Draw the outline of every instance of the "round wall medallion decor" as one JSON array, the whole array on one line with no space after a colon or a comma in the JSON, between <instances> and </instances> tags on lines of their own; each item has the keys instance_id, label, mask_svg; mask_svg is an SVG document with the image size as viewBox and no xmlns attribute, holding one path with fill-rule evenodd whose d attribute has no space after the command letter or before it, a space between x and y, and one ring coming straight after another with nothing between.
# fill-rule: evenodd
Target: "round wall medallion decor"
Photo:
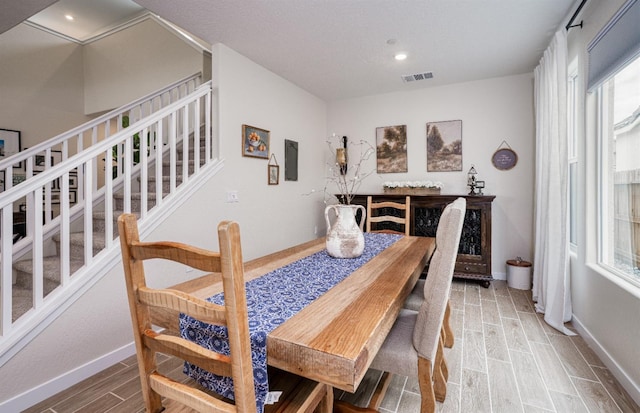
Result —
<instances>
[{"instance_id":1,"label":"round wall medallion decor","mask_svg":"<svg viewBox=\"0 0 640 413\"><path fill-rule=\"evenodd\" d=\"M498 148L494 153L492 157L492 162L495 168L502 170L509 170L513 168L517 164L518 158L517 154L509 147L507 148Z\"/></svg>"}]
</instances>

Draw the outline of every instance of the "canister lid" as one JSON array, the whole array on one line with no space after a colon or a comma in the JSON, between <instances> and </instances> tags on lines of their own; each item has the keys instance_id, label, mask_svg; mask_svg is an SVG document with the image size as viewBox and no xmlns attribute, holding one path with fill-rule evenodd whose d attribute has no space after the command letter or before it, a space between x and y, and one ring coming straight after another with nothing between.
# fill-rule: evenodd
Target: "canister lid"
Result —
<instances>
[{"instance_id":1,"label":"canister lid","mask_svg":"<svg viewBox=\"0 0 640 413\"><path fill-rule=\"evenodd\" d=\"M520 267L530 267L532 266L531 262L526 261L522 260L517 260L513 259L515 260L508 260L506 261L507 265L515 266Z\"/></svg>"}]
</instances>

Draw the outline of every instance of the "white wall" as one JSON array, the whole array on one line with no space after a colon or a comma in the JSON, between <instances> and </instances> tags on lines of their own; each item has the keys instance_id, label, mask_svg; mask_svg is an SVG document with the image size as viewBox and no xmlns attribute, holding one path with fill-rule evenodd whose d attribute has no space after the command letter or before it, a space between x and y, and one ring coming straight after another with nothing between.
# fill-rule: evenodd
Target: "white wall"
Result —
<instances>
[{"instance_id":1,"label":"white wall","mask_svg":"<svg viewBox=\"0 0 640 413\"><path fill-rule=\"evenodd\" d=\"M22 147L30 147L88 120L83 114L83 92L84 84L81 46L54 36L24 24L20 24L0 35L0 128L21 130Z\"/></svg>"},{"instance_id":2,"label":"white wall","mask_svg":"<svg viewBox=\"0 0 640 413\"><path fill-rule=\"evenodd\" d=\"M365 140L375 146L375 129L382 126L407 125L408 155L408 173L384 174L370 176L363 183L360 192L381 193L383 181L428 180L444 182L443 194L465 194L470 191L466 186L467 173L473 163L478 173L478 179L487 181L484 193L496 196L492 206L492 271L494 278L506 278L505 260L519 256L532 260L532 235L534 156L533 81L532 74L519 75L445 86L338 101L329 104L328 132L348 136L351 141ZM463 169L459 172L426 172L426 122L462 119ZM518 155L518 164L510 171L500 171L492 166L491 157L504 140ZM375 170L375 155L364 170ZM357 154L350 153L351 159Z\"/></svg>"},{"instance_id":3,"label":"white wall","mask_svg":"<svg viewBox=\"0 0 640 413\"><path fill-rule=\"evenodd\" d=\"M314 227L320 224L324 205L317 195L309 196L304 194L323 183L323 161L317 157L324 147L326 106L324 102L252 62L221 44L213 48L214 79L219 83L219 133L225 165L223 170L209 181L151 235L148 240L168 239L185 242L209 249L217 249L216 225L223 220L235 220L240 223L244 258L250 259L315 238ZM132 336L122 270L119 264L24 349L0 368L0 412L6 406L27 402L34 403L117 361L132 353ZM267 160L241 157L241 127L243 123L271 130L271 148L281 166L280 185L267 186ZM284 182L284 138L298 140L300 152L299 182ZM238 191L240 203L226 203L226 192L229 188ZM196 274L178 271L171 284L183 281ZM164 266L155 266L162 271L162 283L176 274Z\"/></svg>"},{"instance_id":4,"label":"white wall","mask_svg":"<svg viewBox=\"0 0 640 413\"><path fill-rule=\"evenodd\" d=\"M161 88L175 81L203 70L202 54L152 19L148 19L138 24L86 45L83 47L84 61L85 94L84 109L85 113L90 114L113 109Z\"/></svg>"},{"instance_id":5,"label":"white wall","mask_svg":"<svg viewBox=\"0 0 640 413\"><path fill-rule=\"evenodd\" d=\"M579 146L578 215L577 251L571 255L571 286L573 306L573 322L583 336L635 400L640 404L640 330L637 325L640 312L640 290L609 274L597 265L597 168L596 102L595 94L587 94L585 90L588 59L586 51L587 45L623 4L626 0L593 0L588 2L582 17L584 23L583 30L571 30L568 36L570 59L577 59L579 80L583 97L580 101L580 109Z\"/></svg>"}]
</instances>

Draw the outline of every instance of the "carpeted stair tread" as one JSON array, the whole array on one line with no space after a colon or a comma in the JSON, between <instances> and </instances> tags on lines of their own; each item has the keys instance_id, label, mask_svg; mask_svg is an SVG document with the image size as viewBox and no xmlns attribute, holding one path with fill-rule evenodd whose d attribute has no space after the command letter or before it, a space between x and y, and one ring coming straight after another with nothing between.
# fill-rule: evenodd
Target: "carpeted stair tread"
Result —
<instances>
[{"instance_id":1,"label":"carpeted stair tread","mask_svg":"<svg viewBox=\"0 0 640 413\"><path fill-rule=\"evenodd\" d=\"M57 282L60 278L59 274L60 264L60 258L56 256L43 257L43 273L46 280ZM32 274L32 259L15 262L12 267L20 273ZM19 274L16 280L16 286L31 289L32 284L32 280L30 277ZM70 264L70 273L72 274L84 265L82 260L75 260L71 257Z\"/></svg>"},{"instance_id":2,"label":"carpeted stair tread","mask_svg":"<svg viewBox=\"0 0 640 413\"><path fill-rule=\"evenodd\" d=\"M105 248L106 245L104 237L102 234L97 234L93 233L92 238L93 250L99 249L101 250ZM71 245L84 245L84 232L79 232L75 233L69 233L69 241ZM59 235L53 237L55 241L59 241Z\"/></svg>"},{"instance_id":3,"label":"carpeted stair tread","mask_svg":"<svg viewBox=\"0 0 640 413\"><path fill-rule=\"evenodd\" d=\"M142 198L141 193L137 192L131 194L131 199L134 200L138 200ZM155 201L156 196L155 192L148 192L148 199L154 199ZM124 194L119 193L115 193L117 194L114 194L114 198L120 199L124 199Z\"/></svg>"},{"instance_id":4,"label":"carpeted stair tread","mask_svg":"<svg viewBox=\"0 0 640 413\"><path fill-rule=\"evenodd\" d=\"M166 182L170 181L170 176L168 175L163 175L162 178L163 181ZM155 182L156 181L156 177L155 176L151 176L147 178L149 179L147 180ZM181 181L182 179L182 175L180 174L181 175L176 175L176 179L177 181Z\"/></svg>"},{"instance_id":5,"label":"carpeted stair tread","mask_svg":"<svg viewBox=\"0 0 640 413\"><path fill-rule=\"evenodd\" d=\"M94 218L104 220L106 217L106 213L103 211L95 211L94 210L93 215ZM124 213L124 211L113 211L113 216L114 220L118 220L117 219L120 215ZM138 218L140 217L140 213L138 212L131 212Z\"/></svg>"}]
</instances>

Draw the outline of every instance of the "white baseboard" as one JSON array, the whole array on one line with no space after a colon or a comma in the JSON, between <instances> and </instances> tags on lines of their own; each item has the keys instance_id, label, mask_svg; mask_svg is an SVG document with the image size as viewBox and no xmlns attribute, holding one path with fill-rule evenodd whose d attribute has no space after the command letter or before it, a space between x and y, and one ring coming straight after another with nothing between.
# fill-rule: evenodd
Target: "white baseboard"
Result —
<instances>
[{"instance_id":1,"label":"white baseboard","mask_svg":"<svg viewBox=\"0 0 640 413\"><path fill-rule=\"evenodd\" d=\"M582 338L586 341L589 346L597 355L634 401L640 406L640 383L636 383L629 377L625 371L610 355L592 335L586 327L574 315L571 320L572 324L576 329Z\"/></svg>"},{"instance_id":2,"label":"white baseboard","mask_svg":"<svg viewBox=\"0 0 640 413\"><path fill-rule=\"evenodd\" d=\"M492 275L495 280L507 280L506 272L493 272Z\"/></svg>"},{"instance_id":3,"label":"white baseboard","mask_svg":"<svg viewBox=\"0 0 640 413\"><path fill-rule=\"evenodd\" d=\"M132 342L99 358L91 361L81 366L38 386L8 400L0 403L0 413L6 413L22 411L78 383L87 378L92 376L134 354L135 354L135 344Z\"/></svg>"}]
</instances>

